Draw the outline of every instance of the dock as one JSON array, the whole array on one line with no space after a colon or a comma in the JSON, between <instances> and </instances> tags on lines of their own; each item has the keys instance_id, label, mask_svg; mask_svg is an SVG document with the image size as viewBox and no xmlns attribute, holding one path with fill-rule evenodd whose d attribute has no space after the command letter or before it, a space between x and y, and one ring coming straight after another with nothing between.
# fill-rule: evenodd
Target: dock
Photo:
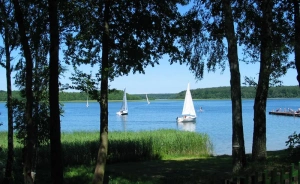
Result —
<instances>
[{"instance_id":1,"label":"dock","mask_svg":"<svg viewBox=\"0 0 300 184\"><path fill-rule=\"evenodd\" d=\"M273 111L269 112L270 115L274 115L289 116L300 117L300 113L294 112L282 112Z\"/></svg>"}]
</instances>

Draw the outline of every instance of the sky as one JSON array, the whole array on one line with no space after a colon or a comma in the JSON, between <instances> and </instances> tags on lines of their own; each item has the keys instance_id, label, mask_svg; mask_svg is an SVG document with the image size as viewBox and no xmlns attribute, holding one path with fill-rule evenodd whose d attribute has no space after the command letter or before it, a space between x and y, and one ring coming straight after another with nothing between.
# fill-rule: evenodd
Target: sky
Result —
<instances>
[{"instance_id":1,"label":"sky","mask_svg":"<svg viewBox=\"0 0 300 184\"><path fill-rule=\"evenodd\" d=\"M153 67L149 66L145 69L145 74L135 74L131 73L127 76L123 76L116 78L111 82L109 82L110 88L115 88L119 90L126 88L126 92L130 94L142 94L165 93L178 93L182 91L186 90L188 82L191 89L206 88L215 87L230 86L230 73L228 65L223 73L219 69L215 72L205 72L203 80L196 80L193 73L190 71L188 66L175 63L171 66L166 59L161 59L160 64ZM250 64L240 63L241 83L243 82L245 76L252 77L258 79L259 64ZM290 69L285 76L281 78L284 86L293 86L298 85L296 78L297 74L296 69ZM0 90L6 91L6 76L4 68L0 67ZM67 83L71 84L69 78L71 75L71 71L64 74L66 76L61 78L61 83ZM88 73L92 70L96 70L96 68L91 68L85 65L84 70ZM17 88L13 87L13 90L18 90ZM13 61L13 65L17 61Z\"/></svg>"},{"instance_id":2,"label":"sky","mask_svg":"<svg viewBox=\"0 0 300 184\"><path fill-rule=\"evenodd\" d=\"M131 74L127 76L118 77L114 81L110 83L111 87L114 88L121 89L126 88L126 92L130 94L140 94L163 93L177 93L186 90L188 82L191 89L206 88L215 87L230 86L230 73L228 65L224 72L218 70L215 72L205 72L203 80L196 80L193 73L189 70L189 66L176 64L171 65L167 62L163 62L159 65L154 67L147 67L145 75L141 74ZM251 77L257 79L258 79L259 65L240 63L241 83L243 83L245 76ZM285 86L298 85L296 78L297 74L296 69L290 69L287 74L287 75L282 78Z\"/></svg>"}]
</instances>

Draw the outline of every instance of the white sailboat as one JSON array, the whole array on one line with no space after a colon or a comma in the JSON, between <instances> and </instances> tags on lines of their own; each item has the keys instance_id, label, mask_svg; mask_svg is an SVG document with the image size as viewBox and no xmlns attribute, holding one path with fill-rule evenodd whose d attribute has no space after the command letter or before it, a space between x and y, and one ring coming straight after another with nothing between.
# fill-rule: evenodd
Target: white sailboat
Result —
<instances>
[{"instance_id":1,"label":"white sailboat","mask_svg":"<svg viewBox=\"0 0 300 184\"><path fill-rule=\"evenodd\" d=\"M146 99L148 104L150 104L150 102L146 93Z\"/></svg>"},{"instance_id":2,"label":"white sailboat","mask_svg":"<svg viewBox=\"0 0 300 184\"><path fill-rule=\"evenodd\" d=\"M195 111L193 102L190 90L190 87L189 82L188 84L185 97L184 104L182 112L182 117L177 117L177 122L196 122L196 113Z\"/></svg>"},{"instance_id":3,"label":"white sailboat","mask_svg":"<svg viewBox=\"0 0 300 184\"><path fill-rule=\"evenodd\" d=\"M126 98L126 89L125 87L123 94L123 100L122 105L120 111L117 112L118 115L127 115L128 113L127 96Z\"/></svg>"},{"instance_id":4,"label":"white sailboat","mask_svg":"<svg viewBox=\"0 0 300 184\"><path fill-rule=\"evenodd\" d=\"M87 96L87 100L86 107L89 107L88 98Z\"/></svg>"}]
</instances>

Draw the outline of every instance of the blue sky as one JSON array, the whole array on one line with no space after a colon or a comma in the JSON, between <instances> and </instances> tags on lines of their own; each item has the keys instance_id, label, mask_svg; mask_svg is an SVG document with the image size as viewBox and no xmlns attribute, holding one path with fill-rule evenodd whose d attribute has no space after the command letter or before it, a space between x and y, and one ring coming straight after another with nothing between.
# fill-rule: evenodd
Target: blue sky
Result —
<instances>
[{"instance_id":1,"label":"blue sky","mask_svg":"<svg viewBox=\"0 0 300 184\"><path fill-rule=\"evenodd\" d=\"M197 81L192 72L190 72L188 66L184 65L175 64L171 65L167 62L161 62L161 64L152 68L153 67L147 67L145 75L141 74L130 75L117 78L112 82L110 84L112 88L122 89L126 87L126 91L131 94L160 93L177 93L186 89L188 81L191 89L204 88L226 86L230 86L230 75L229 66L222 74L220 69L215 72L216 73L210 72L211 73L205 72L203 80ZM245 76L258 78L259 65L240 63L241 82L243 82ZM297 73L295 69L290 69L287 74L287 75L282 78L284 85L290 86L293 85L298 85L296 78Z\"/></svg>"}]
</instances>

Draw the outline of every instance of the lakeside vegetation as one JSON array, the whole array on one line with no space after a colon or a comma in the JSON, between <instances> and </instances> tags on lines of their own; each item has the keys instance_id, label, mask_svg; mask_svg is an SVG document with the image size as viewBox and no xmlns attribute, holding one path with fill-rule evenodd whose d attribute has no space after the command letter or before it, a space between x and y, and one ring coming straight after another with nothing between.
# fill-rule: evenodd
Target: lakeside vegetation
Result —
<instances>
[{"instance_id":1,"label":"lakeside vegetation","mask_svg":"<svg viewBox=\"0 0 300 184\"><path fill-rule=\"evenodd\" d=\"M133 184L192 183L210 183L213 181L218 184L222 179L227 179L233 177L231 170L232 157L229 155L212 156L212 145L207 135L193 132L186 132L175 130L156 130L154 131L128 132L119 132L117 131L109 133L109 145L106 174L104 183L116 184L120 183L125 184ZM95 168L96 154L98 150L99 136L99 132L70 132L66 133L62 133L62 144L64 167L64 183L69 184L90 183ZM268 151L268 165L250 163L245 171L248 174L268 169L289 167L292 162L297 163L298 159L293 159L287 150ZM39 157L36 160L36 183L49 183L50 179L50 174L49 145L44 145L39 147L38 152ZM15 160L14 164L15 172L15 183L22 183L23 179L22 172L22 145L14 138L15 152ZM0 139L4 141L0 145L0 171L1 173L5 162L7 151L7 132L0 132ZM0 173L0 180L4 174ZM249 153L247 158L250 159Z\"/></svg>"},{"instance_id":2,"label":"lakeside vegetation","mask_svg":"<svg viewBox=\"0 0 300 184\"><path fill-rule=\"evenodd\" d=\"M192 89L191 92L193 99L230 99L231 97L230 87L216 87L212 88L204 88ZM269 90L268 98L300 98L300 92L298 86L279 86L277 87L271 87ZM60 92L60 101L85 101L87 97L87 93L77 92ZM178 93L152 94L148 94L148 98L151 100L162 99L184 99L185 91L182 91ZM242 98L255 98L255 93L256 91L254 87L242 87L241 90ZM122 100L123 96L123 90L113 90L109 92L108 100ZM127 100L145 100L145 94L127 94ZM0 101L6 101L7 96L5 91L0 91ZM19 91L13 91L13 98L21 99Z\"/></svg>"},{"instance_id":3,"label":"lakeside vegetation","mask_svg":"<svg viewBox=\"0 0 300 184\"><path fill-rule=\"evenodd\" d=\"M132 132L119 132L117 131L109 133L109 143L107 163L109 164L120 163L137 162L155 160L164 160L172 158L180 158L184 157L195 158L208 157L212 155L213 151L212 143L207 135L193 132L186 132L175 130L165 130ZM74 183L89 183L92 176L92 171L87 172L84 170L76 170L79 168L85 168L94 169L96 161L96 157L99 147L99 132L70 132L68 133L62 133L63 164L65 167L66 180L72 180L75 173L76 177L83 175L89 175L89 177L84 177ZM50 179L48 174L50 166L49 145L43 145L38 148L38 157L35 164L38 169L37 174L36 172L37 183L48 183ZM14 163L16 168L16 179L15 183L22 182L22 146L14 139L16 163ZM2 142L0 146L0 168L4 167L7 154L7 132L0 132L0 138ZM73 182L65 182L69 184ZM0 176L3 176L1 172Z\"/></svg>"}]
</instances>

